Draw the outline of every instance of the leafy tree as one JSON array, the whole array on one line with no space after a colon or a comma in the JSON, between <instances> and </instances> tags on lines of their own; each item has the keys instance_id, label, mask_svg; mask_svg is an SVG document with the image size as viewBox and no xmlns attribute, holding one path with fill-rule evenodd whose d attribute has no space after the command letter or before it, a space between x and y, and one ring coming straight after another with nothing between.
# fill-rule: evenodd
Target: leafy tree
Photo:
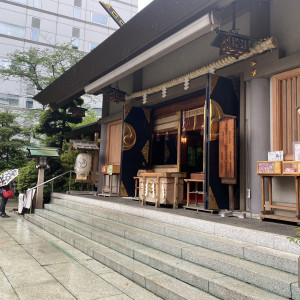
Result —
<instances>
[{"instance_id":1,"label":"leafy tree","mask_svg":"<svg viewBox=\"0 0 300 300\"><path fill-rule=\"evenodd\" d=\"M43 48L39 48L31 47L27 50L23 51L17 50L7 55L7 60L11 63L6 67L0 67L0 76L4 79L8 79L12 77L21 79L35 87L38 90L42 90L46 87L78 61L84 57L85 53L73 48L70 42L69 44L58 45L53 47ZM39 115L39 124L33 131L31 125L31 134L44 134L47 136L41 142L46 146L56 147L62 149L63 146L64 134L71 130L72 124L77 124L81 122L81 118L73 117L67 112L70 107L81 106L84 101L80 98L69 103L64 107L56 111L52 111L43 107L44 111Z\"/></svg>"},{"instance_id":2,"label":"leafy tree","mask_svg":"<svg viewBox=\"0 0 300 300\"><path fill-rule=\"evenodd\" d=\"M29 134L24 130L21 127L16 121L16 117L14 114L7 112L0 112L0 171L3 171L7 169L11 169L18 168L26 163L26 153L23 149L27 141Z\"/></svg>"},{"instance_id":3,"label":"leafy tree","mask_svg":"<svg viewBox=\"0 0 300 300\"><path fill-rule=\"evenodd\" d=\"M85 53L71 47L71 42L67 44L59 45L52 47L43 48L31 47L27 50L23 51L17 50L8 54L6 58L9 62L9 66L0 67L0 76L4 79L9 79L13 77L15 78L22 79L27 83L31 84L38 90L42 90L82 58L84 57Z\"/></svg>"},{"instance_id":4,"label":"leafy tree","mask_svg":"<svg viewBox=\"0 0 300 300\"><path fill-rule=\"evenodd\" d=\"M38 169L34 168L36 163L34 159L32 159L23 167L19 169L19 174L16 180L17 184L18 192L21 193L25 193L27 189L33 187L37 184L38 174Z\"/></svg>"},{"instance_id":5,"label":"leafy tree","mask_svg":"<svg viewBox=\"0 0 300 300\"><path fill-rule=\"evenodd\" d=\"M38 90L42 90L82 58L85 54L73 48L71 44L66 44L45 48L36 48L32 47L26 50L22 51L17 50L7 55L7 59L10 63L5 67L0 67L0 77L5 80L12 78L22 79L26 83L31 85ZM72 101L62 108L56 111L52 111L44 106L42 112L30 112L29 120L39 119L39 124L35 128L32 123L26 125L27 133L32 135L43 134L44 136L41 140L41 144L52 147L56 147L60 149L64 149L64 134L83 121L79 118L73 117L68 113L68 108L83 105L83 100L80 98ZM5 169L23 166L25 161L24 156L17 153L18 149L22 148L24 144L24 140L11 139L10 149L2 138L2 130L0 126L0 170L5 167ZM51 160L50 167L45 173L45 181L74 168L74 153L68 153L55 160ZM29 188L35 186L37 181L37 172L34 161L29 161L20 171L17 180L19 191L24 192ZM65 190L68 185L68 176L64 178L55 179L55 191L60 191ZM44 197L47 203L49 200L51 189L51 185L46 185L44 191ZM87 117L83 124L97 120L97 116ZM74 181L71 185L75 187ZM10 164L5 163L9 160ZM7 159L2 159L3 156Z\"/></svg>"}]
</instances>

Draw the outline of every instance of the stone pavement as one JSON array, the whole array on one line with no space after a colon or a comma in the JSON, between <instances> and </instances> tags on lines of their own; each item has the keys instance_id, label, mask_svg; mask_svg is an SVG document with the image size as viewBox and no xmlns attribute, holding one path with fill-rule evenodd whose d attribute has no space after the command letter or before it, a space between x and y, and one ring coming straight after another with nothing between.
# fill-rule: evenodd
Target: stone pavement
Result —
<instances>
[{"instance_id":1,"label":"stone pavement","mask_svg":"<svg viewBox=\"0 0 300 300\"><path fill-rule=\"evenodd\" d=\"M116 300L139 299L160 299L160 298L95 260L50 234L24 220L23 216L18 216L13 212L9 212L12 202L7 207L6 211L12 218L0 218L0 299L26 299L30 300L39 299L49 299L53 300L62 299L97 299Z\"/></svg>"}]
</instances>

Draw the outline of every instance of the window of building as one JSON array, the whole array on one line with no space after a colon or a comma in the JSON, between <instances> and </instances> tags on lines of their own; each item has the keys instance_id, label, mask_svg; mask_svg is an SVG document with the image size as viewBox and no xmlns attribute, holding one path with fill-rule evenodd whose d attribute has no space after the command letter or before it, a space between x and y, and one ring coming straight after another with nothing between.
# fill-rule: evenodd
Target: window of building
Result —
<instances>
[{"instance_id":1,"label":"window of building","mask_svg":"<svg viewBox=\"0 0 300 300\"><path fill-rule=\"evenodd\" d=\"M26 94L29 95L34 95L36 93L36 89L34 84L28 83L26 87Z\"/></svg>"},{"instance_id":2,"label":"window of building","mask_svg":"<svg viewBox=\"0 0 300 300\"><path fill-rule=\"evenodd\" d=\"M37 8L41 8L41 4L42 0L34 0L34 7Z\"/></svg>"},{"instance_id":3,"label":"window of building","mask_svg":"<svg viewBox=\"0 0 300 300\"><path fill-rule=\"evenodd\" d=\"M82 0L74 0L74 6L81 7L82 5Z\"/></svg>"},{"instance_id":4,"label":"window of building","mask_svg":"<svg viewBox=\"0 0 300 300\"><path fill-rule=\"evenodd\" d=\"M23 4L27 4L27 0L11 0L11 1Z\"/></svg>"},{"instance_id":5,"label":"window of building","mask_svg":"<svg viewBox=\"0 0 300 300\"><path fill-rule=\"evenodd\" d=\"M80 29L75 27L73 27L72 30L72 37L75 38L80 38Z\"/></svg>"},{"instance_id":6,"label":"window of building","mask_svg":"<svg viewBox=\"0 0 300 300\"><path fill-rule=\"evenodd\" d=\"M94 50L99 44L94 43L90 43L90 51Z\"/></svg>"},{"instance_id":7,"label":"window of building","mask_svg":"<svg viewBox=\"0 0 300 300\"><path fill-rule=\"evenodd\" d=\"M91 15L91 21L94 23L105 25L108 25L108 18L107 16L92 12Z\"/></svg>"},{"instance_id":8,"label":"window of building","mask_svg":"<svg viewBox=\"0 0 300 300\"><path fill-rule=\"evenodd\" d=\"M18 106L19 104L19 97L17 95L1 94L0 95L0 103L1 105L14 106Z\"/></svg>"},{"instance_id":9,"label":"window of building","mask_svg":"<svg viewBox=\"0 0 300 300\"><path fill-rule=\"evenodd\" d=\"M100 118L101 116L102 118L102 108L92 108L92 110L94 110Z\"/></svg>"},{"instance_id":10,"label":"window of building","mask_svg":"<svg viewBox=\"0 0 300 300\"><path fill-rule=\"evenodd\" d=\"M31 31L31 40L34 41L39 41L39 29L35 28L32 28Z\"/></svg>"},{"instance_id":11,"label":"window of building","mask_svg":"<svg viewBox=\"0 0 300 300\"><path fill-rule=\"evenodd\" d=\"M32 109L33 107L33 100L31 98L27 98L26 103L26 108L28 109Z\"/></svg>"},{"instance_id":12,"label":"window of building","mask_svg":"<svg viewBox=\"0 0 300 300\"><path fill-rule=\"evenodd\" d=\"M11 63L8 59L0 58L0 67L8 69L10 67Z\"/></svg>"},{"instance_id":13,"label":"window of building","mask_svg":"<svg viewBox=\"0 0 300 300\"><path fill-rule=\"evenodd\" d=\"M40 19L38 18L32 17L32 22L31 27L34 28L40 29Z\"/></svg>"},{"instance_id":14,"label":"window of building","mask_svg":"<svg viewBox=\"0 0 300 300\"><path fill-rule=\"evenodd\" d=\"M24 38L25 36L25 28L23 27L18 26L1 22L0 23L0 34L8 35L20 38Z\"/></svg>"},{"instance_id":15,"label":"window of building","mask_svg":"<svg viewBox=\"0 0 300 300\"><path fill-rule=\"evenodd\" d=\"M285 160L293 160L293 142L300 140L300 131L299 127L300 117L296 109L300 102L300 68L298 68L293 70L281 73L273 76L272 79L273 111L273 150L284 150Z\"/></svg>"},{"instance_id":16,"label":"window of building","mask_svg":"<svg viewBox=\"0 0 300 300\"><path fill-rule=\"evenodd\" d=\"M78 49L79 45L79 39L77 38L73 38L72 41L72 48L77 49Z\"/></svg>"},{"instance_id":17,"label":"window of building","mask_svg":"<svg viewBox=\"0 0 300 300\"><path fill-rule=\"evenodd\" d=\"M81 8L79 7L74 7L74 18L79 19L81 18Z\"/></svg>"}]
</instances>

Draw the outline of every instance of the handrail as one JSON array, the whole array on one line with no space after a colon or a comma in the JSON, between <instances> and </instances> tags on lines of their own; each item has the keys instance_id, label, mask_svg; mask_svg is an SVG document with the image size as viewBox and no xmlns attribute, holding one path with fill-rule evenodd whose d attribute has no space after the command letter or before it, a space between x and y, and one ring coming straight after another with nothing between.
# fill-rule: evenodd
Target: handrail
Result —
<instances>
[{"instance_id":1,"label":"handrail","mask_svg":"<svg viewBox=\"0 0 300 300\"><path fill-rule=\"evenodd\" d=\"M55 180L56 179L60 177L65 175L66 174L70 173L70 177L72 172L75 173L75 171L71 170L69 171L68 171L64 173L50 179L46 181L31 188L27 189L27 191L34 189L40 186L48 183ZM70 181L69 183L69 192L70 190ZM53 193L53 190L52 191Z\"/></svg>"},{"instance_id":2,"label":"handrail","mask_svg":"<svg viewBox=\"0 0 300 300\"><path fill-rule=\"evenodd\" d=\"M26 190L26 192L37 188L38 187L46 184L50 182L51 182L52 188L51 186L52 192L53 194L53 186L54 180L67 174L70 173L69 182L69 193L71 189L71 183L72 173L75 173L75 171L71 170L69 171L68 171L64 173L50 179L44 182L33 187ZM32 211L32 204L31 202L30 209L30 214Z\"/></svg>"}]
</instances>

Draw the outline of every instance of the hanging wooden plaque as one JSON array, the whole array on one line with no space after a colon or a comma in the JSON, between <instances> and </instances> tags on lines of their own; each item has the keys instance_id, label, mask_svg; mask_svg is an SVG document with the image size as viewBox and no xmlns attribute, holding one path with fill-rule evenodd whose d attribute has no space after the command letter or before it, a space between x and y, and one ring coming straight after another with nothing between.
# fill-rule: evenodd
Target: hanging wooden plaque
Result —
<instances>
[{"instance_id":1,"label":"hanging wooden plaque","mask_svg":"<svg viewBox=\"0 0 300 300\"><path fill-rule=\"evenodd\" d=\"M219 122L219 177L223 179L229 179L236 180L236 139L236 117L226 117Z\"/></svg>"}]
</instances>

